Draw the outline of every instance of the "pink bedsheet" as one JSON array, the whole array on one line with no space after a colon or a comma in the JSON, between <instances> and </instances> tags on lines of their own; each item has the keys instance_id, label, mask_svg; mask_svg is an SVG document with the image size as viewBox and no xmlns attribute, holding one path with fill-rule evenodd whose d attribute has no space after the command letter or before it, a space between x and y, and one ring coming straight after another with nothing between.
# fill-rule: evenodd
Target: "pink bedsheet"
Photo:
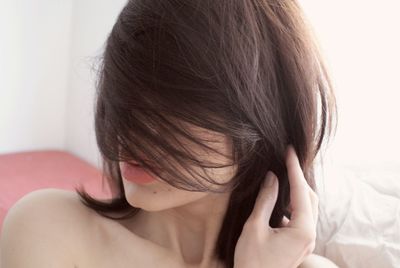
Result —
<instances>
[{"instance_id":1,"label":"pink bedsheet","mask_svg":"<svg viewBox=\"0 0 400 268\"><path fill-rule=\"evenodd\" d=\"M102 190L101 173L97 168L77 157L67 152L51 150L45 151L37 151L13 153L0 155L0 231L3 220L9 208L24 195L34 190L46 188L58 188L73 191L75 186L82 184L88 192L96 197L103 198L110 197L109 189L105 187Z\"/></svg>"}]
</instances>

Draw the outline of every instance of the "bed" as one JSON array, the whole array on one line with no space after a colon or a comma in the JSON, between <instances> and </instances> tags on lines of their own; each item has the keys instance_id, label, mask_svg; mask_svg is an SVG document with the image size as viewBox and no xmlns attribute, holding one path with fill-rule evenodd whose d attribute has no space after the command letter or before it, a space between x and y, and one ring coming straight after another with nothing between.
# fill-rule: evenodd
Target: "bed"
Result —
<instances>
[{"instance_id":1,"label":"bed","mask_svg":"<svg viewBox=\"0 0 400 268\"><path fill-rule=\"evenodd\" d=\"M320 197L320 209L317 230L317 239L314 253L328 258L336 263L339 267L364 268L373 268L400 267L400 165L352 166L324 164L324 170L319 166L316 170L317 191ZM79 158L67 152L59 151L35 151L0 155L0 225L8 209L21 197L31 191L42 188L58 188L73 191L74 187L81 182L92 195L104 198L110 197L109 191L101 186L101 174L98 169Z\"/></svg>"},{"instance_id":2,"label":"bed","mask_svg":"<svg viewBox=\"0 0 400 268\"><path fill-rule=\"evenodd\" d=\"M101 173L97 168L69 152L53 150L46 150L42 151L35 151L0 154L0 231L3 220L9 208L24 195L34 190L46 188L55 188L73 191L75 186L82 184L89 193L102 198L106 198L110 197L110 193L107 187L102 187L101 180Z\"/></svg>"},{"instance_id":3,"label":"bed","mask_svg":"<svg viewBox=\"0 0 400 268\"><path fill-rule=\"evenodd\" d=\"M400 267L400 165L395 163L357 165L333 164L328 162L323 170L318 168L318 183L317 187L320 199L319 221L317 227L317 239L314 253L325 256L333 261L340 267L381 268Z\"/></svg>"}]
</instances>

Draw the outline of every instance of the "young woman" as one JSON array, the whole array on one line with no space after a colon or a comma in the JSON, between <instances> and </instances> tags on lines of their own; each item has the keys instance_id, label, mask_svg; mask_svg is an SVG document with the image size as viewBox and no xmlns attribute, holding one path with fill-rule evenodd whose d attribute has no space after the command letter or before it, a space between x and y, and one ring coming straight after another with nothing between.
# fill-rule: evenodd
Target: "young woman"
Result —
<instances>
[{"instance_id":1,"label":"young woman","mask_svg":"<svg viewBox=\"0 0 400 268\"><path fill-rule=\"evenodd\" d=\"M19 200L9 212L4 223L1 246L1 267L160 267L195 268L336 267L331 261L312 254L315 244L318 213L318 201L313 170L314 161L326 137L331 133L336 104L331 84L315 41L297 1L289 0L131 0L122 10L107 40L97 83L95 126L97 142L103 158L104 176L112 190L112 199L100 200L88 195L82 187L73 192L51 189L36 191Z\"/></svg>"}]
</instances>

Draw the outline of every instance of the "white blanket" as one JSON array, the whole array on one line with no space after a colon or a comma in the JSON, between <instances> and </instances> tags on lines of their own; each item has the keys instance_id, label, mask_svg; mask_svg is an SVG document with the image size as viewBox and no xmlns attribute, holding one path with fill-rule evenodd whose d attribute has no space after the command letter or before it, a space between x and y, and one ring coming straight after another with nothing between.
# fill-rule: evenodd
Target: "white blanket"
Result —
<instances>
[{"instance_id":1,"label":"white blanket","mask_svg":"<svg viewBox=\"0 0 400 268\"><path fill-rule=\"evenodd\" d=\"M317 190L320 200L319 220L317 227L317 241L314 253L325 256L333 261L340 267L369 268L400 267L400 165L393 165L337 166L330 164L325 164L323 169L317 167L316 174Z\"/></svg>"}]
</instances>

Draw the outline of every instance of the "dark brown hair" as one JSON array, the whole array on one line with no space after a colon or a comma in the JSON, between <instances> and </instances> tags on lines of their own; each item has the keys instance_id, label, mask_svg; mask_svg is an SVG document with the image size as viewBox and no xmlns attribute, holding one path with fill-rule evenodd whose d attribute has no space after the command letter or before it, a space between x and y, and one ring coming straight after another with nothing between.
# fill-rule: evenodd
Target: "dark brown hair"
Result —
<instances>
[{"instance_id":1,"label":"dark brown hair","mask_svg":"<svg viewBox=\"0 0 400 268\"><path fill-rule=\"evenodd\" d=\"M194 166L203 168L216 167L196 159L180 141L179 136L212 150L202 139L193 134L188 126L192 125L225 135L231 140L232 165L237 165L236 175L226 184L220 184L221 191L232 191L229 203L216 246L216 256L225 263L227 267L232 267L235 246L244 224L251 212L261 184L268 170L272 170L279 178L279 196L269 223L273 227L278 227L284 215L290 218L289 204L290 194L285 159L285 151L288 144L293 144L308 183L315 191L314 161L325 139L331 134L336 105L331 83L317 43L297 1L287 0L136 0L127 2L107 39L104 53L101 58L98 78L95 111L95 125L96 137L103 161L103 173L112 191L112 200L95 199L81 188L76 190L84 204L106 217L115 219L133 217L140 209L131 206L126 199L119 169L119 161L135 160L163 180L178 188L193 191L210 191L199 181L185 179L176 167L176 163L192 174ZM118 213L120 217L112 217L106 213Z\"/></svg>"}]
</instances>

